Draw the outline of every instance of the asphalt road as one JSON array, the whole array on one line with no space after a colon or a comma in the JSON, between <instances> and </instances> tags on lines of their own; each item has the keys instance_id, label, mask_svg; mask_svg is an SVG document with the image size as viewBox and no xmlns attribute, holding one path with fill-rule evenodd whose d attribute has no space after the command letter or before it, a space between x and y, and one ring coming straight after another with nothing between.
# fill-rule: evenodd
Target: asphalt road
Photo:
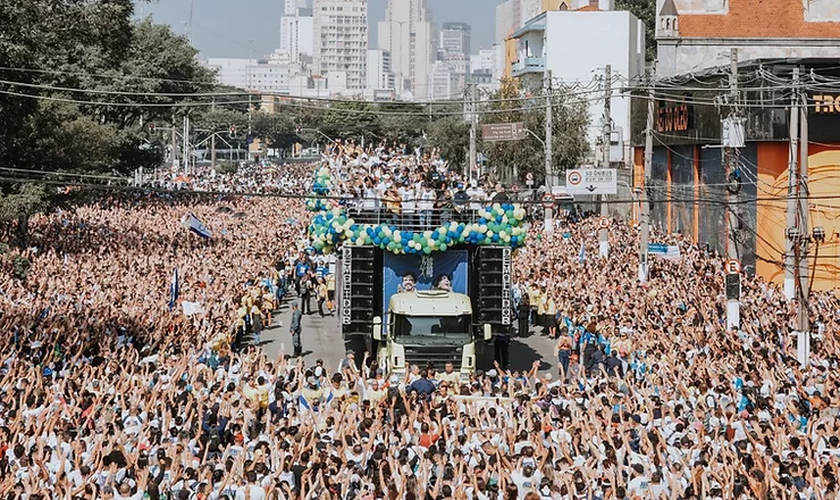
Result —
<instances>
[{"instance_id":1,"label":"asphalt road","mask_svg":"<svg viewBox=\"0 0 840 500\"><path fill-rule=\"evenodd\" d=\"M363 352L364 346L360 339L346 343L341 334L337 317L333 316L320 317L317 311L317 304L313 299L312 304L316 313L302 317L302 345L305 362L310 366L318 359L322 359L328 367L335 370L349 348ZM536 329L532 328L527 337L517 337L512 340L510 348L510 369L515 370L529 370L534 361L540 360L540 371L550 370L556 374L557 369L553 353L554 342L538 334ZM261 347L271 359L276 359L281 352L291 354L293 350L289 325L291 321L291 311L290 304L292 300L300 301L293 294L283 302L279 311L275 314L272 326L263 332L261 340ZM484 358L479 360L479 369L492 369L493 355L493 347L488 344Z\"/></svg>"}]
</instances>

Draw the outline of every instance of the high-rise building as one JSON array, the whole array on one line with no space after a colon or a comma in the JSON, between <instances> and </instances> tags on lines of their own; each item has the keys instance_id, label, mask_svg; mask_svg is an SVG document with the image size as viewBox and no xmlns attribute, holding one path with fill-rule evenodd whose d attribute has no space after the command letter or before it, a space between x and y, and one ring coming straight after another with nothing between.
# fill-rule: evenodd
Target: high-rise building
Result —
<instances>
[{"instance_id":1,"label":"high-rise building","mask_svg":"<svg viewBox=\"0 0 840 500\"><path fill-rule=\"evenodd\" d=\"M307 7L307 0L284 0L284 12L283 17L296 17L300 10L305 10Z\"/></svg>"},{"instance_id":2,"label":"high-rise building","mask_svg":"<svg viewBox=\"0 0 840 500\"><path fill-rule=\"evenodd\" d=\"M314 0L313 7L313 72L317 75L326 75L330 72L346 72L347 91L363 90L367 82L368 21L367 0Z\"/></svg>"},{"instance_id":3,"label":"high-rise building","mask_svg":"<svg viewBox=\"0 0 840 500\"><path fill-rule=\"evenodd\" d=\"M394 86L395 80L393 72L391 70L391 56L389 52L379 49L370 49L367 54L368 59L367 66L368 71L367 76L367 88L370 90L394 90Z\"/></svg>"},{"instance_id":4,"label":"high-rise building","mask_svg":"<svg viewBox=\"0 0 840 500\"><path fill-rule=\"evenodd\" d=\"M450 53L454 53L469 55L471 51L471 29L470 25L463 23L448 22L443 24L440 34L440 49Z\"/></svg>"},{"instance_id":5,"label":"high-rise building","mask_svg":"<svg viewBox=\"0 0 840 500\"><path fill-rule=\"evenodd\" d=\"M293 17L285 16L281 20L281 37L280 50L288 55L290 60L296 62L305 62L312 58L313 54L313 20L312 16L297 16Z\"/></svg>"},{"instance_id":6,"label":"high-rise building","mask_svg":"<svg viewBox=\"0 0 840 500\"><path fill-rule=\"evenodd\" d=\"M378 48L390 52L392 61L392 68L397 84L397 93L401 95L408 91L416 98L427 98L429 91L431 66L435 49L434 29L431 20L431 12L426 6L426 0L389 0L384 21L378 24Z\"/></svg>"}]
</instances>

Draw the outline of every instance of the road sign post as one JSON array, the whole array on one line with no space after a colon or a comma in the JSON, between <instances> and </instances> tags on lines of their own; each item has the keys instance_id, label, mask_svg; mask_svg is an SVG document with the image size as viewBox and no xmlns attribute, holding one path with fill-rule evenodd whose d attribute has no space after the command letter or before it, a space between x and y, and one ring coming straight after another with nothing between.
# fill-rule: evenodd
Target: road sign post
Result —
<instances>
[{"instance_id":1,"label":"road sign post","mask_svg":"<svg viewBox=\"0 0 840 500\"><path fill-rule=\"evenodd\" d=\"M516 141L525 139L527 132L523 122L516 122L510 123L490 124L482 126L482 137L485 142L495 142Z\"/></svg>"},{"instance_id":2,"label":"road sign post","mask_svg":"<svg viewBox=\"0 0 840 500\"><path fill-rule=\"evenodd\" d=\"M572 195L617 195L617 169L575 169L566 171L566 191Z\"/></svg>"},{"instance_id":3,"label":"road sign post","mask_svg":"<svg viewBox=\"0 0 840 500\"><path fill-rule=\"evenodd\" d=\"M547 236L553 234L554 230L553 212L554 206L554 197L551 193L546 193L543 197L543 206L545 210L544 225L544 232Z\"/></svg>"},{"instance_id":4,"label":"road sign post","mask_svg":"<svg viewBox=\"0 0 840 500\"><path fill-rule=\"evenodd\" d=\"M741 286L740 280L741 266L739 261L735 259L729 259L725 265L725 287L727 299L727 314L726 319L727 329L740 328L740 300Z\"/></svg>"},{"instance_id":5,"label":"road sign post","mask_svg":"<svg viewBox=\"0 0 840 500\"><path fill-rule=\"evenodd\" d=\"M609 237L608 230L610 223L609 219L603 216L599 221L599 254L601 258L608 258L609 254L610 247L609 242Z\"/></svg>"}]
</instances>

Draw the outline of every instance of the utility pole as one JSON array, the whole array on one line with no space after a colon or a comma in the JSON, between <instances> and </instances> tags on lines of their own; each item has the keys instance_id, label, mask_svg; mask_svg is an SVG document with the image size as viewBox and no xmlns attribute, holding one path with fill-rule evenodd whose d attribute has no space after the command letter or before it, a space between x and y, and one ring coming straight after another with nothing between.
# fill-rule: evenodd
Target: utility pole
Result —
<instances>
[{"instance_id":1,"label":"utility pole","mask_svg":"<svg viewBox=\"0 0 840 500\"><path fill-rule=\"evenodd\" d=\"M246 149L247 151L246 156L246 161L250 161L250 143L252 135L252 113L253 109L252 104L252 95L249 91L248 98L249 96L248 122L248 134L246 138Z\"/></svg>"},{"instance_id":2,"label":"utility pole","mask_svg":"<svg viewBox=\"0 0 840 500\"><path fill-rule=\"evenodd\" d=\"M190 125L189 122L189 115L185 114L183 121L183 155L182 153L184 163L183 168L183 173L189 173L189 166L190 161L189 160L190 155L189 134Z\"/></svg>"},{"instance_id":3,"label":"utility pole","mask_svg":"<svg viewBox=\"0 0 840 500\"><path fill-rule=\"evenodd\" d=\"M796 227L796 219L797 203L796 199L797 185L796 181L797 177L799 130L799 95L795 92L792 99L789 117L790 124L789 133L790 138L789 157L789 168L787 214L787 229ZM792 300L796 294L795 266L796 268L794 241L788 236L786 231L784 294L788 300ZM793 82L794 88L798 88L800 80L800 67L793 67Z\"/></svg>"},{"instance_id":4,"label":"utility pole","mask_svg":"<svg viewBox=\"0 0 840 500\"><path fill-rule=\"evenodd\" d=\"M604 117L602 147L603 151L602 156L602 168L607 169L611 168L611 162L610 153L612 129L611 110L611 96L612 92L611 83L612 78L611 71L611 65L607 64L605 69L604 90ZM599 230L599 255L603 258L607 258L609 254L609 238L608 229L604 227ZM608 216L609 210L606 201L606 195L602 195L600 211L602 217Z\"/></svg>"},{"instance_id":5,"label":"utility pole","mask_svg":"<svg viewBox=\"0 0 840 500\"><path fill-rule=\"evenodd\" d=\"M733 48L730 52L729 99L729 112L725 122L724 133L728 136L724 137L725 154L724 158L728 181L727 204L727 255L729 260L740 262L739 235L740 219L738 215L741 189L740 164L740 148L744 146L743 123L740 117L739 101L740 97L738 85L738 50ZM730 281L726 281L727 297L727 311L726 320L727 328L740 328L740 283L741 277L740 264L738 264L739 271L735 273L728 273L725 280L730 280L733 286L729 287Z\"/></svg>"},{"instance_id":6,"label":"utility pole","mask_svg":"<svg viewBox=\"0 0 840 500\"><path fill-rule=\"evenodd\" d=\"M212 133L211 138L211 167L215 172L216 163L217 159L216 152L216 131L211 130ZM214 95L211 109L215 112L216 104L216 100Z\"/></svg>"},{"instance_id":7,"label":"utility pole","mask_svg":"<svg viewBox=\"0 0 840 500\"><path fill-rule=\"evenodd\" d=\"M611 73L611 65L607 65L605 69L604 92L604 116L602 154L602 167L607 169L611 167L610 149L611 143L612 126L611 113L611 97L612 91L611 82L612 78ZM605 196L602 196L601 211L602 216L608 216L608 207L606 203L603 203Z\"/></svg>"},{"instance_id":8,"label":"utility pole","mask_svg":"<svg viewBox=\"0 0 840 500\"><path fill-rule=\"evenodd\" d=\"M174 113L172 117L171 128L171 164L174 170L177 165L178 148L177 143L177 135L175 125L176 124Z\"/></svg>"},{"instance_id":9,"label":"utility pole","mask_svg":"<svg viewBox=\"0 0 840 500\"><path fill-rule=\"evenodd\" d=\"M810 333L809 316L810 290L808 266L809 249L811 238L811 231L809 225L809 188L808 184L809 140L808 105L807 98L797 87L796 92L802 100L800 110L800 159L798 181L798 205L797 222L800 238L800 244L797 255L797 279L800 294L797 303L797 329L799 333L797 353L800 365L804 367L810 366Z\"/></svg>"},{"instance_id":10,"label":"utility pole","mask_svg":"<svg viewBox=\"0 0 840 500\"><path fill-rule=\"evenodd\" d=\"M740 255L737 229L739 225L738 208L738 202L740 191L740 181L736 185L733 180L739 168L741 138L737 131L741 129L741 124L738 104L739 100L738 79L738 50L733 48L730 52L730 73L729 77L730 95L730 105L728 117L730 135L726 143L724 159L726 166L727 178L732 187L728 194L727 212L728 224L727 255L729 259L740 260ZM732 144L732 138L738 138L738 144Z\"/></svg>"},{"instance_id":11,"label":"utility pole","mask_svg":"<svg viewBox=\"0 0 840 500\"><path fill-rule=\"evenodd\" d=\"M546 109L545 126L545 170L547 194L553 196L552 189L555 183L553 164L553 109L552 96L553 98L552 83L553 75L550 69L546 71L545 80ZM547 234L553 234L554 230L553 211L553 206L545 209L544 232Z\"/></svg>"},{"instance_id":12,"label":"utility pole","mask_svg":"<svg viewBox=\"0 0 840 500\"><path fill-rule=\"evenodd\" d=\"M653 146L653 133L655 106L654 84L655 80L655 69L651 68L649 76L648 89L647 116L645 132L644 175L644 184L641 189L639 197L641 214L639 268L639 280L642 284L647 282L649 272L648 257L650 230L650 206L647 195L647 191L650 181L652 170Z\"/></svg>"},{"instance_id":13,"label":"utility pole","mask_svg":"<svg viewBox=\"0 0 840 500\"><path fill-rule=\"evenodd\" d=\"M473 178L473 170L477 163L477 131L476 100L476 88L474 83L468 83L468 91L469 95L468 100L469 104L468 117L470 125L469 150L469 177L472 182Z\"/></svg>"}]
</instances>

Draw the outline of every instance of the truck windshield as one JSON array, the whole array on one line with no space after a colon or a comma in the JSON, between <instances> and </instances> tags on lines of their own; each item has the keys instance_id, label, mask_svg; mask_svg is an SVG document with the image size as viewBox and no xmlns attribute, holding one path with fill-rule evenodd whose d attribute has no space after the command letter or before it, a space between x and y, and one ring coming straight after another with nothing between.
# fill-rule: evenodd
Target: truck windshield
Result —
<instances>
[{"instance_id":1,"label":"truck windshield","mask_svg":"<svg viewBox=\"0 0 840 500\"><path fill-rule=\"evenodd\" d=\"M419 343L433 343L437 340L457 341L469 342L471 338L470 329L471 319L469 315L446 317L428 317L395 315L393 331L395 339L402 342Z\"/></svg>"}]
</instances>

